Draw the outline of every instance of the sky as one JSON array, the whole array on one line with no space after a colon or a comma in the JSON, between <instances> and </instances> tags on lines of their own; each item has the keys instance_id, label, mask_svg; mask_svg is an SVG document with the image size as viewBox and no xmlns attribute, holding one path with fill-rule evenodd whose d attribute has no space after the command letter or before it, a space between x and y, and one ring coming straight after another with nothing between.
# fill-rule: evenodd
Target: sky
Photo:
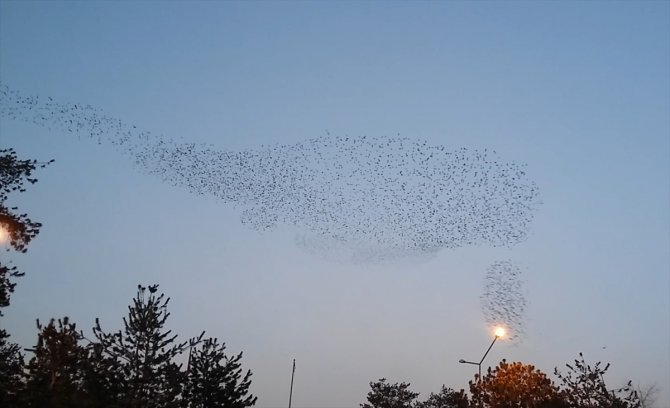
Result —
<instances>
[{"instance_id":1,"label":"sky","mask_svg":"<svg viewBox=\"0 0 670 408\"><path fill-rule=\"evenodd\" d=\"M497 261L510 261L524 273L525 333L516 341L497 341L484 365L494 365L501 360L529 362L549 374L583 353L587 361L612 363L606 382L614 388L630 380L642 387L659 385L658 406L670 407L670 187L670 2L615 2L32 2L0 1L0 81L14 91L67 103L92 105L108 115L158 135L231 152L300 143L317 137L402 137L449 149L493 149L503 161L523 164L540 193L526 239L507 248L480 244L443 248L429 255L358 262L331 256L327 245L315 254L295 243L304 231L285 225L262 233L241 223L241 206L165 182L110 145L74 133L0 116L0 148L14 148L21 157L56 161L38 173L39 182L11 201L44 226L26 254L0 253L25 271L1 323L26 348L36 341L35 319L68 316L89 335L96 317L110 330L117 329L138 284L157 284L170 298L170 326L183 340L204 331L226 342L229 352L244 351L243 366L253 371L252 388L260 408L287 406L293 359L297 359L292 403L295 408L339 408L359 406L374 380L407 381L424 398L441 387L466 388L477 367L458 364L458 359L478 360L493 338L480 304L486 270Z\"/></svg>"}]
</instances>

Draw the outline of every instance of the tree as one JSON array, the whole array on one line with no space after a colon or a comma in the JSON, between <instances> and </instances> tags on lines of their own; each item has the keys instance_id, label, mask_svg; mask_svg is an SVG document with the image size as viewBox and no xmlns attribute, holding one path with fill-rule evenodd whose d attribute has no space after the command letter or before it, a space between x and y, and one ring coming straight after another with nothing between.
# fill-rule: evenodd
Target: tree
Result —
<instances>
[{"instance_id":1,"label":"tree","mask_svg":"<svg viewBox=\"0 0 670 408\"><path fill-rule=\"evenodd\" d=\"M28 244L39 232L41 224L32 220L24 213L17 213L18 207L9 207L6 201L12 192L25 192L24 182L35 184L38 180L31 175L38 167L42 168L54 161L52 160L47 163L40 163L35 160L19 160L14 149L0 149L0 233L6 236L12 249L21 252L26 252ZM16 284L11 282L11 278L23 276L16 268L0 264L0 308L5 307L9 305L10 296L13 292ZM0 316L2 316L1 308Z\"/></svg>"},{"instance_id":2,"label":"tree","mask_svg":"<svg viewBox=\"0 0 670 408\"><path fill-rule=\"evenodd\" d=\"M13 149L0 149L0 241L7 239L12 250L26 253L28 244L39 232L41 224L30 219L27 214L17 213L18 208L9 206L6 201L12 192L25 192L24 183L34 184L38 179L32 178L32 174L38 167L42 168L53 161L46 163L39 163L34 160L19 160ZM18 345L9 341L9 335L4 329L0 329L0 406L9 407L15 404L22 384L24 361ZM11 280L25 275L14 266L10 266L0 263L0 317L4 316L2 309L10 305L10 296L14 291L16 283Z\"/></svg>"},{"instance_id":3,"label":"tree","mask_svg":"<svg viewBox=\"0 0 670 408\"><path fill-rule=\"evenodd\" d=\"M19 346L9 340L10 336L8 332L4 329L0 328L0 406L5 407L10 407L14 404L22 386L22 382L24 363L24 359ZM11 282L9 278L19 277L24 274L19 272L15 266L9 267L0 263L0 317L3 317L2 308L9 306L9 301L11 293L13 293L16 283Z\"/></svg>"},{"instance_id":4,"label":"tree","mask_svg":"<svg viewBox=\"0 0 670 408\"><path fill-rule=\"evenodd\" d=\"M35 160L19 160L14 149L2 149L0 152L0 224L7 232L11 245L15 250L26 253L28 244L39 232L41 224L33 221L25 214L17 213L18 208L14 207L7 207L6 201L10 193L15 192L25 192L24 181L34 185L38 180L32 177L32 173L38 168L43 168L47 165L53 162L53 160L46 163L40 163Z\"/></svg>"},{"instance_id":5,"label":"tree","mask_svg":"<svg viewBox=\"0 0 670 408\"><path fill-rule=\"evenodd\" d=\"M525 408L561 406L563 402L559 390L547 376L532 365L528 365L518 362L508 363L503 359L492 371L490 367L487 373L481 380L477 378L469 383L472 396L471 400L479 406L493 408L504 408L521 407Z\"/></svg>"},{"instance_id":6,"label":"tree","mask_svg":"<svg viewBox=\"0 0 670 408\"><path fill-rule=\"evenodd\" d=\"M24 361L18 345L7 340L9 336L4 330L0 330L0 406L8 408L18 407L18 397L23 385L23 373Z\"/></svg>"},{"instance_id":7,"label":"tree","mask_svg":"<svg viewBox=\"0 0 670 408\"><path fill-rule=\"evenodd\" d=\"M117 401L121 406L136 408L167 408L179 406L178 398L181 394L184 381L184 374L174 359L184 352L188 342L176 342L177 335L164 328L169 315L167 308L170 298L165 298L164 294L156 295L157 285L145 287L138 285L138 291L132 305L128 307L129 311L127 318L123 317L124 329L113 333L105 333L97 319L93 332L100 345L100 363L109 377L107 384L115 387Z\"/></svg>"},{"instance_id":8,"label":"tree","mask_svg":"<svg viewBox=\"0 0 670 408\"><path fill-rule=\"evenodd\" d=\"M426 401L418 403L415 407L419 408L469 408L469 400L467 395L464 390L456 391L450 388L443 386L438 394L432 393Z\"/></svg>"},{"instance_id":9,"label":"tree","mask_svg":"<svg viewBox=\"0 0 670 408\"><path fill-rule=\"evenodd\" d=\"M37 345L31 350L34 354L27 366L27 380L24 394L22 401L26 407L53 408L80 407L87 406L87 399L85 393L84 367L87 360L87 350L80 343L83 337L76 329L76 325L72 323L66 317L57 321L52 318L47 326L42 326L38 320L37 325L39 331Z\"/></svg>"},{"instance_id":10,"label":"tree","mask_svg":"<svg viewBox=\"0 0 670 408\"><path fill-rule=\"evenodd\" d=\"M158 285L144 287L138 284L138 292L128 310L128 316L123 318L124 328L117 332L105 333L97 319L93 332L95 337L93 341L86 339L67 318L52 320L45 326L37 322L39 332L36 346L31 350L34 354L24 371L23 361L16 345L0 349L1 365L0 378L0 406L8 408L197 408L205 407L246 408L255 405L257 398L249 393L252 371L244 373L241 368L242 353L230 357L225 354L225 344L213 338L202 341L203 333L187 342L177 342L177 336L165 328L169 314L166 309L170 299L156 293ZM175 361L184 354L187 344L190 351L188 368L184 370ZM89 340L85 346L82 340Z\"/></svg>"},{"instance_id":11,"label":"tree","mask_svg":"<svg viewBox=\"0 0 670 408\"><path fill-rule=\"evenodd\" d=\"M123 383L125 379L119 371L118 366L115 359L103 353L103 346L97 342L92 342L86 338L89 342L86 348L87 353L86 358L82 365L83 375L83 387L86 393L87 406L91 408L122 408L123 406L118 396L122 395Z\"/></svg>"},{"instance_id":12,"label":"tree","mask_svg":"<svg viewBox=\"0 0 670 408\"><path fill-rule=\"evenodd\" d=\"M3 316L2 308L9 306L11 294L14 292L16 285L17 284L10 279L20 277L25 274L21 272L14 266L10 266L4 265L0 262L0 317Z\"/></svg>"},{"instance_id":13,"label":"tree","mask_svg":"<svg viewBox=\"0 0 670 408\"><path fill-rule=\"evenodd\" d=\"M642 405L640 399L630 380L625 386L618 389L608 390L604 380L604 376L610 366L609 362L605 367L601 367L601 361L592 366L586 363L582 353L579 353L579 359L575 359L573 365L567 364L568 372L564 375L555 368L555 375L561 380L565 397L571 407L580 408L638 408Z\"/></svg>"},{"instance_id":14,"label":"tree","mask_svg":"<svg viewBox=\"0 0 670 408\"><path fill-rule=\"evenodd\" d=\"M367 398L368 402L360 405L361 408L412 408L419 394L409 390L410 383L397 383L391 384L387 383L385 378L381 378L378 382L370 382L370 387L373 389L368 393Z\"/></svg>"},{"instance_id":15,"label":"tree","mask_svg":"<svg viewBox=\"0 0 670 408\"><path fill-rule=\"evenodd\" d=\"M252 374L249 369L242 378L241 362L242 353L232 357L225 356L225 343L218 343L217 338L210 338L203 341L199 346L195 346L190 353L186 384L184 392L184 408L244 408L253 406L258 398L248 393L251 382L250 378Z\"/></svg>"}]
</instances>

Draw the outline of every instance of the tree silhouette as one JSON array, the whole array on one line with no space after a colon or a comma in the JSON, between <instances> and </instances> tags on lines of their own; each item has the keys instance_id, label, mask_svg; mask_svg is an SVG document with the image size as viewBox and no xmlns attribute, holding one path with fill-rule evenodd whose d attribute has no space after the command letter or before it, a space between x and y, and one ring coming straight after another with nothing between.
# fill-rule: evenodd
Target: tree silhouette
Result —
<instances>
[{"instance_id":1,"label":"tree silhouette","mask_svg":"<svg viewBox=\"0 0 670 408\"><path fill-rule=\"evenodd\" d=\"M108 383L116 382L115 387L120 405L133 408L167 408L179 406L178 398L181 394L184 381L184 374L174 359L182 354L189 342L176 342L177 335L164 328L169 315L167 308L170 298L165 298L164 294L156 295L157 285L146 287L138 285L138 291L132 305L128 307L128 316L123 318L124 329L117 332L107 333L102 329L97 318L93 332L100 345L99 355L104 359L98 361L104 367L109 379Z\"/></svg>"},{"instance_id":2,"label":"tree silhouette","mask_svg":"<svg viewBox=\"0 0 670 408\"><path fill-rule=\"evenodd\" d=\"M630 381L624 386L618 389L609 390L604 382L604 377L611 364L601 367L601 361L592 366L586 363L582 353L579 353L579 359L575 359L573 364L566 364L568 370L566 375L555 369L555 375L561 380L565 397L571 407L584 408L639 408L642 404L637 392Z\"/></svg>"},{"instance_id":3,"label":"tree silhouette","mask_svg":"<svg viewBox=\"0 0 670 408\"><path fill-rule=\"evenodd\" d=\"M370 382L371 391L367 395L367 402L360 405L361 408L410 408L414 406L415 400L419 394L409 390L410 383L397 383L391 384L387 383L385 378L381 378L378 382Z\"/></svg>"},{"instance_id":4,"label":"tree silhouette","mask_svg":"<svg viewBox=\"0 0 670 408\"><path fill-rule=\"evenodd\" d=\"M87 360L87 350L79 343L83 336L76 330L76 326L66 317L57 321L52 318L48 325L43 326L37 321L37 326L39 331L37 345L31 350L34 354L27 365L27 379L25 387L26 391L21 399L26 407L55 408L82 407L87 406L87 399L85 393L84 365Z\"/></svg>"},{"instance_id":5,"label":"tree silhouette","mask_svg":"<svg viewBox=\"0 0 670 408\"><path fill-rule=\"evenodd\" d=\"M32 220L24 213L18 213L18 208L9 206L6 201L11 193L25 191L24 183L36 184L37 179L32 177L32 173L38 168L42 168L53 161L46 163L39 163L34 160L20 160L13 149L0 149L0 229L1 241L6 238L9 244L9 248L19 252L26 252L28 244L39 232L41 224ZM18 406L17 400L22 384L24 361L18 345L9 341L9 335L6 330L0 328L0 406L5 407ZM5 265L0 262L0 317L4 316L2 308L9 306L11 295L14 291L16 283L11 280L25 275L14 266Z\"/></svg>"},{"instance_id":6,"label":"tree silhouette","mask_svg":"<svg viewBox=\"0 0 670 408\"><path fill-rule=\"evenodd\" d=\"M41 224L30 219L27 214L17 213L18 208L14 207L8 207L6 201L10 193L15 192L25 192L24 181L32 184L36 183L38 179L32 177L32 173L38 168L43 168L47 165L53 162L53 160L46 163L40 163L35 160L19 160L14 149L2 149L0 152L0 224L6 231L9 237L9 241L12 248L20 252L26 252L28 244L39 232Z\"/></svg>"},{"instance_id":7,"label":"tree silhouette","mask_svg":"<svg viewBox=\"0 0 670 408\"><path fill-rule=\"evenodd\" d=\"M184 392L184 408L244 408L253 406L258 398L250 394L248 390L251 384L250 378L252 373L248 370L242 378L241 362L242 353L232 357L225 356L225 343L218 343L217 338L210 338L203 341L200 345L196 345L190 352L186 384Z\"/></svg>"},{"instance_id":8,"label":"tree silhouette","mask_svg":"<svg viewBox=\"0 0 670 408\"><path fill-rule=\"evenodd\" d=\"M18 407L18 396L23 384L23 373L24 361L18 345L7 340L9 336L4 330L0 330L0 406L10 408Z\"/></svg>"},{"instance_id":9,"label":"tree silhouette","mask_svg":"<svg viewBox=\"0 0 670 408\"><path fill-rule=\"evenodd\" d=\"M9 306L10 298L11 295L14 291L17 284L10 279L20 277L25 274L21 272L14 266L10 266L4 265L0 262L0 317L3 316L2 308Z\"/></svg>"},{"instance_id":10,"label":"tree silhouette","mask_svg":"<svg viewBox=\"0 0 670 408\"><path fill-rule=\"evenodd\" d=\"M503 359L493 370L489 368L487 373L481 380L477 378L469 383L472 396L470 400L478 406L492 408L504 408L521 407L525 408L562 406L563 401L559 390L547 376L532 365L528 365L518 362L508 363Z\"/></svg>"},{"instance_id":11,"label":"tree silhouette","mask_svg":"<svg viewBox=\"0 0 670 408\"><path fill-rule=\"evenodd\" d=\"M138 292L128 310L128 316L123 318L124 328L116 332L107 333L101 327L98 319L93 330L95 338L88 348L88 362L83 366L85 387L90 401L95 401L98 407L141 408L213 408L217 407L234 408L252 407L258 399L249 393L252 372L248 371L242 376L241 361L243 353L230 357L225 354L225 344L213 338L202 341L204 332L186 342L177 342L177 335L166 329L167 320L170 315L167 310L169 299L163 294L158 294L158 285L138 286ZM189 350L188 365L185 370L175 361Z\"/></svg>"},{"instance_id":12,"label":"tree silhouette","mask_svg":"<svg viewBox=\"0 0 670 408\"><path fill-rule=\"evenodd\" d=\"M426 401L417 404L416 408L469 408L469 400L467 395L464 390L456 391L450 388L443 386L438 394L432 393Z\"/></svg>"}]
</instances>

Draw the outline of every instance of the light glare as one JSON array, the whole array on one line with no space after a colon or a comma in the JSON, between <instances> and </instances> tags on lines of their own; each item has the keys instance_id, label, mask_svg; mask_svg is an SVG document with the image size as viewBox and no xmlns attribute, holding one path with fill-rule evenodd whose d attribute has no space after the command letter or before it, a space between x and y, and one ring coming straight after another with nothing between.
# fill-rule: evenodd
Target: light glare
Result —
<instances>
[{"instance_id":1,"label":"light glare","mask_svg":"<svg viewBox=\"0 0 670 408\"><path fill-rule=\"evenodd\" d=\"M496 337L500 338L504 337L504 336L506 332L504 328L499 326L494 329L494 333Z\"/></svg>"}]
</instances>

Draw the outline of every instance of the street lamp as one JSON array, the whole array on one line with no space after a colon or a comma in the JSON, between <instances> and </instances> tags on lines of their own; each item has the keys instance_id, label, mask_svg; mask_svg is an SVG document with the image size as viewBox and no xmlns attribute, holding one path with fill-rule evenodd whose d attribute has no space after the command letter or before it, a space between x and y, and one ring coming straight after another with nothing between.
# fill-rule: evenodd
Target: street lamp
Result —
<instances>
[{"instance_id":1,"label":"street lamp","mask_svg":"<svg viewBox=\"0 0 670 408\"><path fill-rule=\"evenodd\" d=\"M498 339L504 337L505 333L505 328L499 326L494 329L494 338L492 342L488 348L479 362L473 362L462 359L459 360L459 363L464 364L469 364L478 366L478 381L481 381L481 366L484 360L495 343Z\"/></svg>"}]
</instances>

